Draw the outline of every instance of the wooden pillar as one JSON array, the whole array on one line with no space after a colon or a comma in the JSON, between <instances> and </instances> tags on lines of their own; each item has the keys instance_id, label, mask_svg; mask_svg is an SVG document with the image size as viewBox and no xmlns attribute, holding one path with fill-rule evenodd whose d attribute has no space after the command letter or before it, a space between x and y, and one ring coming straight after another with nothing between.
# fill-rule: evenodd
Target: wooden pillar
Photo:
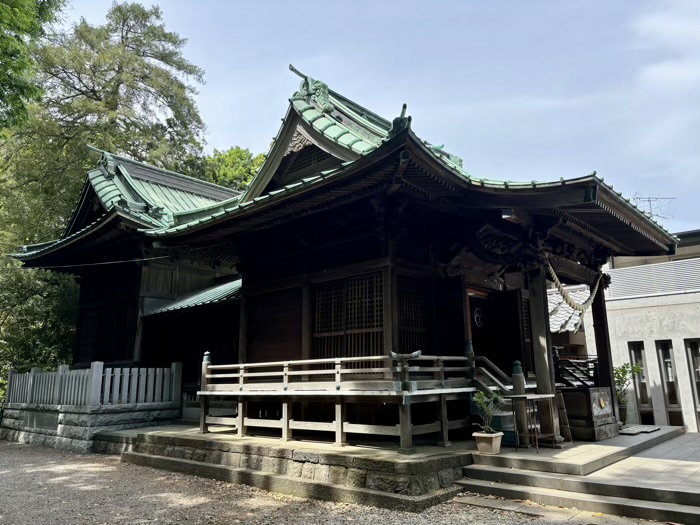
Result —
<instances>
[{"instance_id":1,"label":"wooden pillar","mask_svg":"<svg viewBox=\"0 0 700 525\"><path fill-rule=\"evenodd\" d=\"M335 404L335 417L334 421L335 431L335 446L344 446L347 441L346 434L343 429L345 418L345 405L342 396L337 396Z\"/></svg>"},{"instance_id":2,"label":"wooden pillar","mask_svg":"<svg viewBox=\"0 0 700 525\"><path fill-rule=\"evenodd\" d=\"M438 445L446 447L452 446L449 440L449 423L447 409L447 403L445 394L440 394L439 399L439 410L440 432L440 440L438 443Z\"/></svg>"},{"instance_id":3,"label":"wooden pillar","mask_svg":"<svg viewBox=\"0 0 700 525\"><path fill-rule=\"evenodd\" d=\"M304 360L310 359L311 351L312 329L310 295L310 286L306 283L302 289L302 338L301 359Z\"/></svg>"},{"instance_id":4,"label":"wooden pillar","mask_svg":"<svg viewBox=\"0 0 700 525\"><path fill-rule=\"evenodd\" d=\"M239 329L239 363L247 363L247 326L248 322L247 303L247 298L245 294L241 295L240 306Z\"/></svg>"},{"instance_id":5,"label":"wooden pillar","mask_svg":"<svg viewBox=\"0 0 700 525\"><path fill-rule=\"evenodd\" d=\"M208 427L207 420L209 404L209 397L206 395L200 395L200 433L208 433ZM205 351L204 355L201 370L200 391L205 392L208 381L207 375L209 372L209 365L211 364L210 353Z\"/></svg>"},{"instance_id":6,"label":"wooden pillar","mask_svg":"<svg viewBox=\"0 0 700 525\"><path fill-rule=\"evenodd\" d=\"M532 339L537 390L537 394L555 394L555 389L553 362L551 351L551 335L549 321L548 303L545 270L541 265L527 271ZM563 438L560 434L557 411L550 417L550 406L546 403L540 403L538 407L543 433L554 433L556 442L562 442Z\"/></svg>"},{"instance_id":7,"label":"wooden pillar","mask_svg":"<svg viewBox=\"0 0 700 525\"><path fill-rule=\"evenodd\" d=\"M383 336L384 352L387 356L391 351L399 353L398 346L398 313L396 307L396 272L390 263L383 271Z\"/></svg>"},{"instance_id":8,"label":"wooden pillar","mask_svg":"<svg viewBox=\"0 0 700 525\"><path fill-rule=\"evenodd\" d=\"M552 377L553 372L551 350L551 336L549 324L548 304L545 273L541 266L527 271L533 349L536 380L538 394L550 394L554 393Z\"/></svg>"},{"instance_id":9,"label":"wooden pillar","mask_svg":"<svg viewBox=\"0 0 700 525\"><path fill-rule=\"evenodd\" d=\"M289 440L291 436L291 432L289 423L289 419L290 414L289 407L290 404L288 398L284 398L282 402L282 416L281 420L282 426L282 435L281 439L285 442Z\"/></svg>"},{"instance_id":10,"label":"wooden pillar","mask_svg":"<svg viewBox=\"0 0 700 525\"><path fill-rule=\"evenodd\" d=\"M398 452L406 454L414 452L412 438L411 399L404 397L399 406L399 423L400 445Z\"/></svg>"},{"instance_id":11,"label":"wooden pillar","mask_svg":"<svg viewBox=\"0 0 700 525\"><path fill-rule=\"evenodd\" d=\"M591 308L593 320L596 349L598 360L599 382L599 386L611 388L611 402L613 405L613 412L619 421L619 416L617 402L615 394L614 385L613 362L612 357L607 314L603 287L600 286Z\"/></svg>"}]
</instances>

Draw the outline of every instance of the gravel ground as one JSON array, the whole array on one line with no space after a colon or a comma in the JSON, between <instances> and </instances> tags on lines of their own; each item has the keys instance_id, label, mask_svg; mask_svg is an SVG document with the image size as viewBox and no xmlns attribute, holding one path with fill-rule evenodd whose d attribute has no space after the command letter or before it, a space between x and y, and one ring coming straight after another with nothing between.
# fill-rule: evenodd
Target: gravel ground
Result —
<instances>
[{"instance_id":1,"label":"gravel ground","mask_svg":"<svg viewBox=\"0 0 700 525\"><path fill-rule=\"evenodd\" d=\"M629 525L643 521L544 508L545 517L540 517L464 504L454 500L417 514L380 509L358 505L324 502L274 494L253 488L120 463L118 456L80 455L0 441L0 525L146 524L186 524L218 525L243 523L260 525L267 524L311 525L324 524L381 525L450 525L477 524L494 525L575 523L605 525Z\"/></svg>"}]
</instances>

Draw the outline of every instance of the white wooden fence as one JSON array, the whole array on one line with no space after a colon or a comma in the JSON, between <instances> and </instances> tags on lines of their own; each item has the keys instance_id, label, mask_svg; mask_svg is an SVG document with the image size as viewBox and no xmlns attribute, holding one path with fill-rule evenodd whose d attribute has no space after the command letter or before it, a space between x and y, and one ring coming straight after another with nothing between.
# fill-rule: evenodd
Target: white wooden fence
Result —
<instances>
[{"instance_id":1,"label":"white wooden fence","mask_svg":"<svg viewBox=\"0 0 700 525\"><path fill-rule=\"evenodd\" d=\"M67 405L85 405L90 406L180 401L181 392L181 363L172 363L170 368L105 368L103 362L92 362L90 369L70 370L68 365L62 365L56 372L45 372L38 368L33 368L29 373L17 373L10 370L6 403L21 403Z\"/></svg>"}]
</instances>

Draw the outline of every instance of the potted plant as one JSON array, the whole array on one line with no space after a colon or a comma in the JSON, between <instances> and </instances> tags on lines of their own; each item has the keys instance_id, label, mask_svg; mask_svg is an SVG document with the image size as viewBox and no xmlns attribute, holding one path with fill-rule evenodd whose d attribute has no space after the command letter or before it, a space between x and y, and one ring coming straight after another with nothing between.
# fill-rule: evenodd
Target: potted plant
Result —
<instances>
[{"instance_id":1,"label":"potted plant","mask_svg":"<svg viewBox=\"0 0 700 525\"><path fill-rule=\"evenodd\" d=\"M628 393L631 382L634 376L642 372L642 368L638 365L633 365L629 363L625 363L619 366L614 367L613 371L615 386L615 394L619 410L620 422L624 425L627 421L627 415Z\"/></svg>"},{"instance_id":2,"label":"potted plant","mask_svg":"<svg viewBox=\"0 0 700 525\"><path fill-rule=\"evenodd\" d=\"M473 402L477 412L482 419L483 423L477 425L483 430L480 432L475 432L471 435L475 438L479 453L491 455L500 453L503 432L497 432L492 426L493 421L495 414L502 405L503 400L498 392L485 392L479 391L473 397Z\"/></svg>"}]
</instances>

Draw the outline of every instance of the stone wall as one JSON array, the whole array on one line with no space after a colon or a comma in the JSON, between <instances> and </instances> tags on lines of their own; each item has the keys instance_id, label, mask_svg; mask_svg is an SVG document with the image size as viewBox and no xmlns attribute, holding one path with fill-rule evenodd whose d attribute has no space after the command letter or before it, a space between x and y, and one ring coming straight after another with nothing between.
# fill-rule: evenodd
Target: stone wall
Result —
<instances>
[{"instance_id":1,"label":"stone wall","mask_svg":"<svg viewBox=\"0 0 700 525\"><path fill-rule=\"evenodd\" d=\"M411 496L425 495L453 485L455 481L463 477L462 467L472 462L470 453L445 455L441 457L400 460L376 459L365 456L280 447L266 446L175 436L140 434L133 446L133 452L143 454L189 460L289 477L341 486L368 489L381 492Z\"/></svg>"},{"instance_id":2,"label":"stone wall","mask_svg":"<svg viewBox=\"0 0 700 525\"><path fill-rule=\"evenodd\" d=\"M52 405L17 403L5 405L2 422L0 424L0 439L49 447L81 453L91 452L93 448L93 441L95 434L100 432L152 426L171 421L180 417L180 402L175 402L89 406L77 405Z\"/></svg>"}]
</instances>

